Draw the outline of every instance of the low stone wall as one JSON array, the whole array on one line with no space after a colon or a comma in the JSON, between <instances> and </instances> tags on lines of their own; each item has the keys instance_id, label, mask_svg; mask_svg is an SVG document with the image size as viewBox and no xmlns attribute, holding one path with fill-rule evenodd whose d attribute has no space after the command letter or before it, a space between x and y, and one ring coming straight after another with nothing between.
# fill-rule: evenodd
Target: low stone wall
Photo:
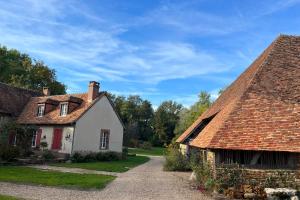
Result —
<instances>
[{"instance_id":1,"label":"low stone wall","mask_svg":"<svg viewBox=\"0 0 300 200\"><path fill-rule=\"evenodd\" d=\"M299 175L299 171L295 170L266 170L260 169L262 170L254 169L245 169L244 172L244 177L247 179L254 179L261 182L266 180L269 177L273 177L278 179L276 180L280 181L281 178L284 178L281 176L287 176L285 177L292 180L289 181L293 182L298 181L298 184L300 184Z\"/></svg>"},{"instance_id":2,"label":"low stone wall","mask_svg":"<svg viewBox=\"0 0 300 200\"><path fill-rule=\"evenodd\" d=\"M275 181L280 184L284 186L285 185L296 185L300 187L300 170L279 169L254 169L242 168L243 177L247 185L250 181L264 184L269 177L270 181ZM220 176L224 176L219 172L223 171L222 168L216 168L216 173L217 177ZM234 171L234 168L229 169Z\"/></svg>"}]
</instances>

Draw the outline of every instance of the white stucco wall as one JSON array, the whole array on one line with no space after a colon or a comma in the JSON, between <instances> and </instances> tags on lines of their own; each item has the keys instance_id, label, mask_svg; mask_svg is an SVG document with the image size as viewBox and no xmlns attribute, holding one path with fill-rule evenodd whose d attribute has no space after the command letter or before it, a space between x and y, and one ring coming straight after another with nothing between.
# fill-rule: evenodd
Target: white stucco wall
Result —
<instances>
[{"instance_id":1,"label":"white stucco wall","mask_svg":"<svg viewBox=\"0 0 300 200\"><path fill-rule=\"evenodd\" d=\"M59 127L57 128L62 128L63 133L62 136L61 150L57 151L61 153L66 153L71 154L72 150L72 146L73 138L74 127L70 126L65 126L67 127ZM53 140L53 132L56 127L48 126L41 126L43 127L39 127L42 129L41 142L47 142L48 146L47 149L51 150L51 148ZM70 138L66 139L67 134L68 136L69 134Z\"/></svg>"},{"instance_id":2,"label":"white stucco wall","mask_svg":"<svg viewBox=\"0 0 300 200\"><path fill-rule=\"evenodd\" d=\"M74 137L73 152L80 151L90 151L97 152L101 150L99 150L100 140L100 135L101 129L110 129L109 147L108 151L122 152L123 140L123 127L112 107L108 99L104 96L83 115L76 123Z\"/></svg>"},{"instance_id":3,"label":"white stucco wall","mask_svg":"<svg viewBox=\"0 0 300 200\"><path fill-rule=\"evenodd\" d=\"M52 127L42 126L44 127L40 127L38 128L42 129L41 142L47 142L48 146L47 145L47 149L51 149L52 142L53 136L53 127Z\"/></svg>"},{"instance_id":4,"label":"white stucco wall","mask_svg":"<svg viewBox=\"0 0 300 200\"><path fill-rule=\"evenodd\" d=\"M63 128L62 145L61 150L58 152L65 153L71 154L72 150L73 136L74 128L72 127L65 127ZM66 136L69 136L67 139Z\"/></svg>"}]
</instances>

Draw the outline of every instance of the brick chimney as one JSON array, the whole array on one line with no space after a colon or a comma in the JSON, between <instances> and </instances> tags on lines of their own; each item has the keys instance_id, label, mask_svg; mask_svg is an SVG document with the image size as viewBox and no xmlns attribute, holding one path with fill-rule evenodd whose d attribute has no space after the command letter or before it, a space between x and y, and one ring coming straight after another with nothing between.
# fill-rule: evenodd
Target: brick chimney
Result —
<instances>
[{"instance_id":1,"label":"brick chimney","mask_svg":"<svg viewBox=\"0 0 300 200\"><path fill-rule=\"evenodd\" d=\"M88 89L88 102L92 102L95 98L97 98L99 94L100 84L98 82L94 81L90 81Z\"/></svg>"},{"instance_id":2,"label":"brick chimney","mask_svg":"<svg viewBox=\"0 0 300 200\"><path fill-rule=\"evenodd\" d=\"M42 91L44 96L50 96L50 91L48 87L43 87L43 90Z\"/></svg>"}]
</instances>

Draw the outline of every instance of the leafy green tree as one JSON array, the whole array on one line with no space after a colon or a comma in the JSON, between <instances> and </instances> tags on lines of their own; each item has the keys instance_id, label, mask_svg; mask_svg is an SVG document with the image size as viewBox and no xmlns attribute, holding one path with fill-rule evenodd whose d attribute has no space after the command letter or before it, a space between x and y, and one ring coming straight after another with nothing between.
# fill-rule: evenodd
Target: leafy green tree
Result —
<instances>
[{"instance_id":1,"label":"leafy green tree","mask_svg":"<svg viewBox=\"0 0 300 200\"><path fill-rule=\"evenodd\" d=\"M139 143L139 141L149 141L153 136L153 131L152 124L154 112L151 104L149 101L141 99L140 96L132 95L126 98L122 96L118 96L111 94L108 95L113 102L115 107L123 122L125 126L124 140L124 144L133 146L137 145L131 143Z\"/></svg>"},{"instance_id":2,"label":"leafy green tree","mask_svg":"<svg viewBox=\"0 0 300 200\"><path fill-rule=\"evenodd\" d=\"M42 62L33 60L27 54L23 54L16 50L12 49L8 50L5 46L0 46L0 82L2 82L15 86L33 90L42 91L42 87L48 87L53 95L60 94L66 94L66 86L56 80L56 75L55 70L51 69Z\"/></svg>"},{"instance_id":3,"label":"leafy green tree","mask_svg":"<svg viewBox=\"0 0 300 200\"><path fill-rule=\"evenodd\" d=\"M210 98L210 94L202 90L198 96L199 99L198 100L195 104L190 107L190 109L186 109L182 110L180 114L180 118L179 122L176 127L175 131L176 135L180 135L181 134L202 114L211 106L212 102Z\"/></svg>"},{"instance_id":4,"label":"leafy green tree","mask_svg":"<svg viewBox=\"0 0 300 200\"><path fill-rule=\"evenodd\" d=\"M155 113L154 118L154 125L155 135L159 142L166 145L169 144L175 135L174 131L177 124L179 120L179 115L182 110L182 105L172 101L164 101L158 108Z\"/></svg>"}]
</instances>

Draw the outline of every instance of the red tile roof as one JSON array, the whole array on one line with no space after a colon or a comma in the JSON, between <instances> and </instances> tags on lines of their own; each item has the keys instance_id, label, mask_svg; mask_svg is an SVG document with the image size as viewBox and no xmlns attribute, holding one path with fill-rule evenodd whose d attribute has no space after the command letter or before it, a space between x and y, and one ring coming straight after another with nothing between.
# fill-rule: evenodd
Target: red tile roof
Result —
<instances>
[{"instance_id":1,"label":"red tile roof","mask_svg":"<svg viewBox=\"0 0 300 200\"><path fill-rule=\"evenodd\" d=\"M34 97L30 99L30 100L19 117L17 121L22 124L42 124L46 125L55 124L70 124L74 122L82 116L93 104L107 94L104 92L100 92L98 97L91 102L87 101L88 96L87 93L81 94L76 94L58 95L52 96ZM56 104L55 108L41 117L37 117L37 108L39 103L52 102L50 101L57 102L63 102L70 101L80 103L79 106L65 116L60 116L60 106Z\"/></svg>"},{"instance_id":2,"label":"red tile roof","mask_svg":"<svg viewBox=\"0 0 300 200\"><path fill-rule=\"evenodd\" d=\"M182 142L186 139L202 120L218 113L190 144L195 147L217 149L257 150L276 151L300 152L300 49L300 37L282 35L275 40L249 67L240 77L227 88L211 107L202 115L197 119L195 123L184 132L177 140L177 142Z\"/></svg>"}]
</instances>

